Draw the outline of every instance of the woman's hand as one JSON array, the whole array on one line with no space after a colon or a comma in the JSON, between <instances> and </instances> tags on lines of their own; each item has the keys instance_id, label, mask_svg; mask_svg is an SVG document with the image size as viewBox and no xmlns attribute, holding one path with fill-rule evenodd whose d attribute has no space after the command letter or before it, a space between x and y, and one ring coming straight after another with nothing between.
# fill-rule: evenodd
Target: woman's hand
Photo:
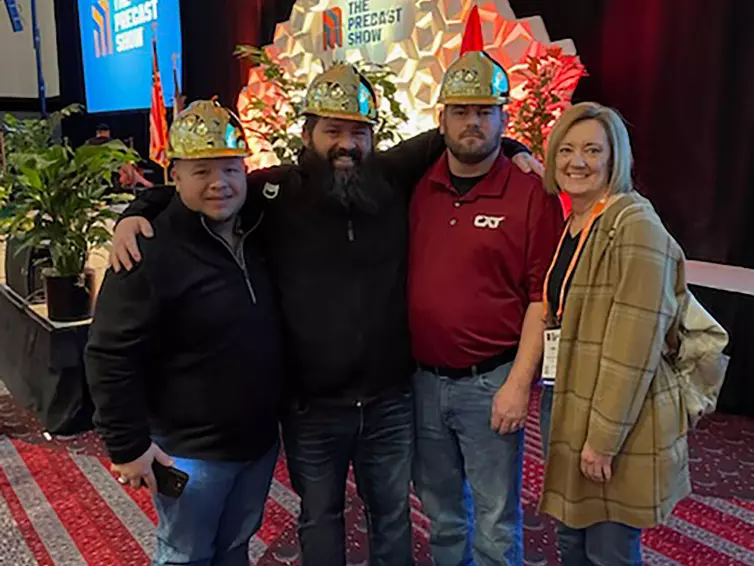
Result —
<instances>
[{"instance_id":1,"label":"woman's hand","mask_svg":"<svg viewBox=\"0 0 754 566\"><path fill-rule=\"evenodd\" d=\"M581 464L580 466L582 474L588 479L598 483L606 483L610 481L612 477L612 457L598 454L585 442L581 454Z\"/></svg>"}]
</instances>

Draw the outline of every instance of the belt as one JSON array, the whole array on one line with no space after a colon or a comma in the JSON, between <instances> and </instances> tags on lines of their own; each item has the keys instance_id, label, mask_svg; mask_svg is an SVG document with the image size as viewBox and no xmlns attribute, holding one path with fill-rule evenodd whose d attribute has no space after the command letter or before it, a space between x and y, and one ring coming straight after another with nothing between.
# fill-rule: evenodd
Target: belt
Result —
<instances>
[{"instance_id":1,"label":"belt","mask_svg":"<svg viewBox=\"0 0 754 566\"><path fill-rule=\"evenodd\" d=\"M434 366L418 363L419 369L436 375L453 379L459 379L478 376L477 375L490 372L500 366L514 361L517 353L517 347L512 347L499 354L483 360L473 365L462 368L454 368L450 367Z\"/></svg>"}]
</instances>

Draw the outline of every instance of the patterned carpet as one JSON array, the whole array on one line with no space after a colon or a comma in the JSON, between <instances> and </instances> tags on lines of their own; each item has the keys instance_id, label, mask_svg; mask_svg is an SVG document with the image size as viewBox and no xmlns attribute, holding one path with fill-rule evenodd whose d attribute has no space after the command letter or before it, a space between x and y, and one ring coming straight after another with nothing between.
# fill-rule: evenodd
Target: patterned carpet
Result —
<instances>
[{"instance_id":1,"label":"patterned carpet","mask_svg":"<svg viewBox=\"0 0 754 566\"><path fill-rule=\"evenodd\" d=\"M18 409L0 385L0 565L56 565L133 566L146 565L154 544L154 512L147 493L121 487L110 473L99 442L93 432L71 438L47 439L33 417ZM680 504L667 526L645 533L646 564L656 566L725 566L754 565L754 421L736 417L715 416L700 426L692 441L692 460L695 494ZM282 459L277 468L263 526L250 546L250 560L257 566L298 565L295 531L296 496L292 493ZM551 521L536 516L536 502L542 479L541 448L534 403L529 425L525 463L526 565L558 564ZM352 565L366 565L366 529L362 510L352 483L349 487L348 520L349 560ZM427 549L428 520L421 514L418 501L414 501L415 550L418 566L431 565Z\"/></svg>"}]
</instances>

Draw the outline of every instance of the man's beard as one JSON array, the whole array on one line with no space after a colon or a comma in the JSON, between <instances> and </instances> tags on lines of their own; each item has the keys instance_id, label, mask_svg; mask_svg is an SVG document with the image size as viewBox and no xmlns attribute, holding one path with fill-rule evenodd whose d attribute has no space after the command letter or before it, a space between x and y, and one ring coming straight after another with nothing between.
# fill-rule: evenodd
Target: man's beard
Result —
<instances>
[{"instance_id":1,"label":"man's beard","mask_svg":"<svg viewBox=\"0 0 754 566\"><path fill-rule=\"evenodd\" d=\"M310 179L321 188L327 199L346 209L355 209L372 214L378 213L381 205L391 193L391 188L382 175L375 166L374 161L371 157L364 157L362 152L356 147L350 150L333 148L329 152L326 159L311 148L305 148L299 160L302 167L308 174ZM350 157L354 164L351 168L336 168L333 163L340 157Z\"/></svg>"},{"instance_id":2,"label":"man's beard","mask_svg":"<svg viewBox=\"0 0 754 566\"><path fill-rule=\"evenodd\" d=\"M446 133L445 142L447 147L457 160L466 165L475 165L485 160L501 147L502 141L502 128L488 140L484 140L483 134L478 130L471 128L464 131L458 141L452 139ZM467 148L461 140L468 135L474 135L483 140L482 144L472 149Z\"/></svg>"}]
</instances>

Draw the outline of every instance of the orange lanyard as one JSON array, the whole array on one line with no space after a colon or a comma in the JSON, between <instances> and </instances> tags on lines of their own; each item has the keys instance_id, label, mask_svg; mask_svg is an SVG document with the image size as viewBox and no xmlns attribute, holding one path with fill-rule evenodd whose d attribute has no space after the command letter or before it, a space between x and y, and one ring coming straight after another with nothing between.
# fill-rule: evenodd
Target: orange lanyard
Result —
<instances>
[{"instance_id":1,"label":"orange lanyard","mask_svg":"<svg viewBox=\"0 0 754 566\"><path fill-rule=\"evenodd\" d=\"M604 198L597 202L580 234L579 240L575 251L572 257L563 279L559 295L559 304L556 317L559 324L562 319L566 288L578 261L581 252L585 244L592 226L606 208L607 199ZM548 290L550 278L559 256L564 241L569 231L571 223L573 218L571 213L569 217L557 248L552 262L546 276L544 284L543 303L545 315L548 316Z\"/></svg>"}]
</instances>

